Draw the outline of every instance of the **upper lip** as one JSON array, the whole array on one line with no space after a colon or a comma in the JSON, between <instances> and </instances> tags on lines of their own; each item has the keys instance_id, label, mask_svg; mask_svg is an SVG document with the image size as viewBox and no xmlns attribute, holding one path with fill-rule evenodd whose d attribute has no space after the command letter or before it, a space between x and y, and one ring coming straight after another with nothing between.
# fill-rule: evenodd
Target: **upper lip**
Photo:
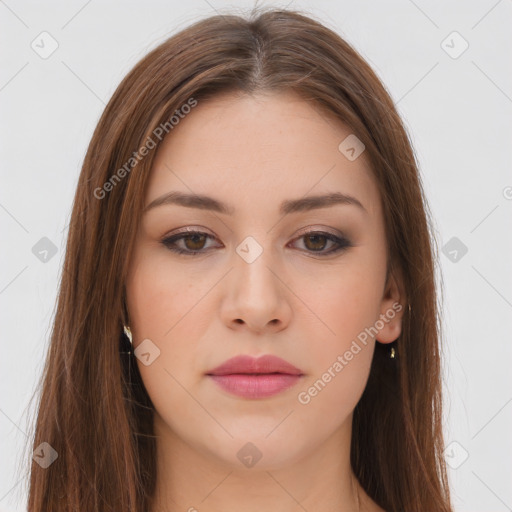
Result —
<instances>
[{"instance_id":1,"label":"upper lip","mask_svg":"<svg viewBox=\"0 0 512 512\"><path fill-rule=\"evenodd\" d=\"M257 358L247 355L239 355L226 361L219 366L208 372L207 375L251 374L259 374L278 373L294 375L302 375L302 371L294 366L290 363L274 355L264 355Z\"/></svg>"}]
</instances>

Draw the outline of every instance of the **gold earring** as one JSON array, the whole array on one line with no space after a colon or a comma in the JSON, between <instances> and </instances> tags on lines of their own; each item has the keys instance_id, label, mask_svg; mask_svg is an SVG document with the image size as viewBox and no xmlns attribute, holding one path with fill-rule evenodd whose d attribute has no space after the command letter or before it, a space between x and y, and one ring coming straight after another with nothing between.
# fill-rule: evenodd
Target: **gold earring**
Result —
<instances>
[{"instance_id":1,"label":"gold earring","mask_svg":"<svg viewBox=\"0 0 512 512\"><path fill-rule=\"evenodd\" d=\"M130 329L129 326L123 325L123 329L125 334L129 340L129 341L131 344L133 343L132 334Z\"/></svg>"},{"instance_id":2,"label":"gold earring","mask_svg":"<svg viewBox=\"0 0 512 512\"><path fill-rule=\"evenodd\" d=\"M389 358L391 359L395 359L396 357L396 349L393 347L390 348ZM411 306L412 305L408 304L408 309L410 315L411 310Z\"/></svg>"}]
</instances>

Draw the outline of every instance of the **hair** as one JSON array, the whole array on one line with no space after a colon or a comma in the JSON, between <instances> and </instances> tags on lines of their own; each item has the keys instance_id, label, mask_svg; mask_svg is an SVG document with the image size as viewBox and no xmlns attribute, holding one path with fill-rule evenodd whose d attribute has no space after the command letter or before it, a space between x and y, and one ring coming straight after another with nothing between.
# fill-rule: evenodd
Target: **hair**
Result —
<instances>
[{"instance_id":1,"label":"hair","mask_svg":"<svg viewBox=\"0 0 512 512\"><path fill-rule=\"evenodd\" d=\"M382 201L388 252L388 274L401 274L406 301L400 337L393 343L398 357L389 360L388 346L377 342L366 387L354 411L351 446L351 466L366 494L387 511L452 512L444 456L440 354L441 328L435 278L437 250L431 219L412 146L389 93L360 54L339 35L309 15L286 9L267 9L244 17L232 14L212 16L193 23L151 50L124 78L109 101L95 129L83 163L75 195L50 342L42 376L31 450L46 442L58 452L58 459L45 470L26 456L29 475L28 511L120 511L147 512L153 502L156 479L156 452L153 425L154 407L145 389L134 357L124 353L126 339L122 334L122 324L129 324L124 282L144 203L146 186L163 126L170 135L178 113L191 111L185 107L223 93L259 94L293 92L349 127L363 143Z\"/></svg>"}]
</instances>

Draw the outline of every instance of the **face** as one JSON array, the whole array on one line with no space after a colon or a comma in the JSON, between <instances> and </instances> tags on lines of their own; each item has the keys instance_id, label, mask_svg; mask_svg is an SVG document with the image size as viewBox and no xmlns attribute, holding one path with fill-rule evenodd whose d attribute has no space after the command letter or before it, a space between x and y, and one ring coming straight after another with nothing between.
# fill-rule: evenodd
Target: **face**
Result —
<instances>
[{"instance_id":1,"label":"face","mask_svg":"<svg viewBox=\"0 0 512 512\"><path fill-rule=\"evenodd\" d=\"M254 96L225 95L200 103L175 127L158 149L145 197L146 210L140 225L126 283L127 304L134 346L142 379L156 409L155 424L156 433L229 465L240 465L240 450L257 450L263 455L258 467L279 468L298 460L328 440L350 433L352 413L366 386L376 339L386 344L400 335L401 314L399 286L393 277L386 281L386 244L381 199L364 152L354 160L337 148L352 130L291 93ZM275 355L299 369L298 375L250 375L212 376L210 372L229 359L241 355ZM204 201L164 199L170 192L212 198ZM313 199L332 194L332 200Z\"/></svg>"}]
</instances>

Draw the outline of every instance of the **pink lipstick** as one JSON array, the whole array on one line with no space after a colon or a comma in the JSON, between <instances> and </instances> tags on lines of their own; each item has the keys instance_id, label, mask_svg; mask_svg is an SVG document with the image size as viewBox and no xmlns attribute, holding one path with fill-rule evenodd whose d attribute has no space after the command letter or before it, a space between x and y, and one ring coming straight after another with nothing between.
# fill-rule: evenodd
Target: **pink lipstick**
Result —
<instances>
[{"instance_id":1,"label":"pink lipstick","mask_svg":"<svg viewBox=\"0 0 512 512\"><path fill-rule=\"evenodd\" d=\"M230 359L206 374L224 390L231 394L245 398L254 399L270 397L284 391L297 383L303 375L302 371L286 361L276 356L266 355L256 358L246 355L241 355Z\"/></svg>"}]
</instances>

